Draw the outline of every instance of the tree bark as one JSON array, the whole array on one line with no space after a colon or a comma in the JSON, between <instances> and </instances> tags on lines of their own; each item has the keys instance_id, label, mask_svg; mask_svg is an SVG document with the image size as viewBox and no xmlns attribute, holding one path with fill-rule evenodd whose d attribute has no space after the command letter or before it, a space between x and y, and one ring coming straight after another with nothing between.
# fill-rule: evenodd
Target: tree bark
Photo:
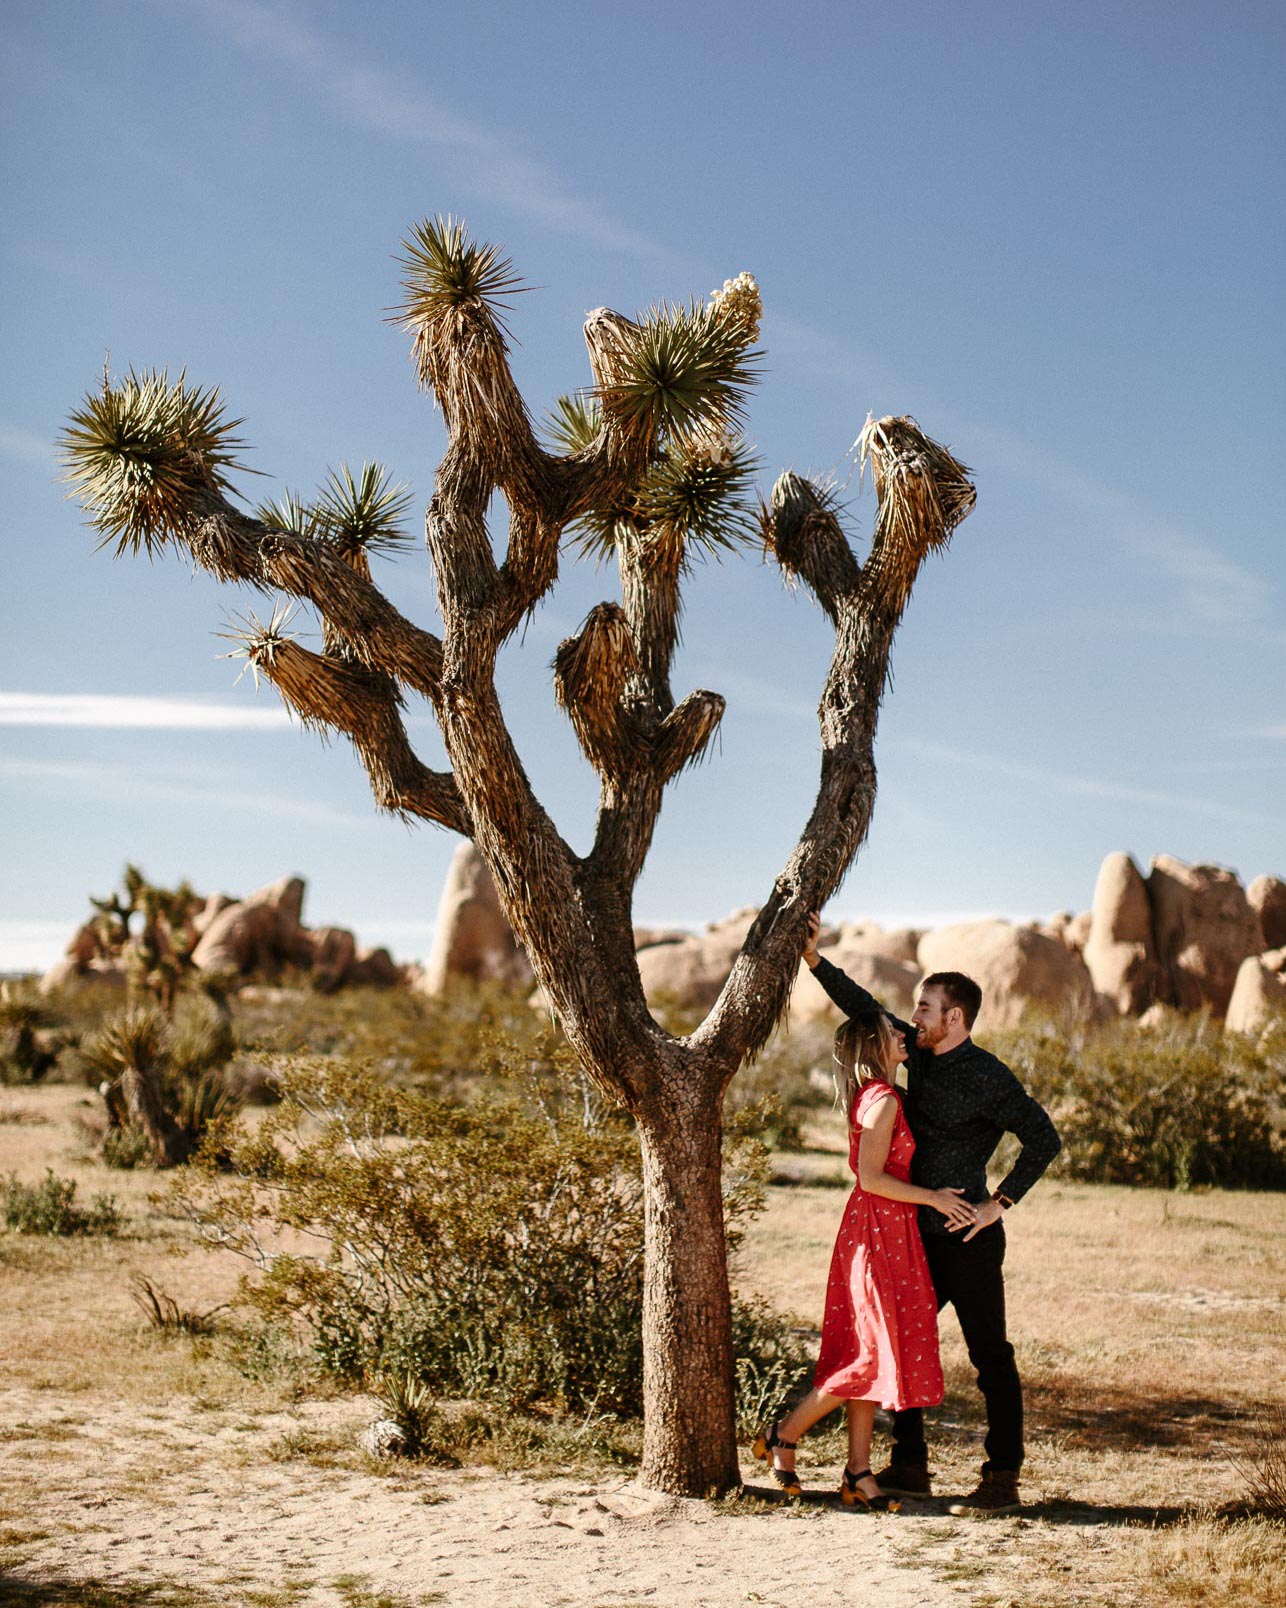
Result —
<instances>
[{"instance_id":1,"label":"tree bark","mask_svg":"<svg viewBox=\"0 0 1286 1608\"><path fill-rule=\"evenodd\" d=\"M643 1316L644 1394L644 1443L640 1480L647 1487L701 1498L724 1493L739 1484L733 1397L730 1386L734 1370L726 1242L721 1185L721 1125L719 1088L687 1084L676 1099L668 1089L658 1108L640 1114L638 1128L643 1164L645 1231L645 1273Z\"/></svg>"}]
</instances>

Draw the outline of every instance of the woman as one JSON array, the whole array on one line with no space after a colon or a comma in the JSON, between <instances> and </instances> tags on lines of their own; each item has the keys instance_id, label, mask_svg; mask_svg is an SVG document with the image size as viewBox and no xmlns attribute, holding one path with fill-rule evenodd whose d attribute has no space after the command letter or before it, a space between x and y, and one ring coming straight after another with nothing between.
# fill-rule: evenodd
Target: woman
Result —
<instances>
[{"instance_id":1,"label":"woman","mask_svg":"<svg viewBox=\"0 0 1286 1608\"><path fill-rule=\"evenodd\" d=\"M897 1066L908 1058L904 1038L882 1011L874 1010L846 1021L836 1033L834 1056L838 1092L850 1114L850 1164L858 1180L845 1209L831 1263L819 1360L810 1392L789 1415L758 1435L753 1455L770 1463L775 1478L790 1497L802 1494L793 1461L796 1440L837 1406L846 1406L849 1455L840 1490L844 1503L870 1510L888 1509L889 1501L870 1473L870 1449L876 1405L892 1409L940 1404L944 1393L937 1338L937 1303L916 1222L917 1205L939 1210L954 1229L973 1223L974 1209L954 1190L928 1190L908 1181L914 1144L894 1082Z\"/></svg>"}]
</instances>

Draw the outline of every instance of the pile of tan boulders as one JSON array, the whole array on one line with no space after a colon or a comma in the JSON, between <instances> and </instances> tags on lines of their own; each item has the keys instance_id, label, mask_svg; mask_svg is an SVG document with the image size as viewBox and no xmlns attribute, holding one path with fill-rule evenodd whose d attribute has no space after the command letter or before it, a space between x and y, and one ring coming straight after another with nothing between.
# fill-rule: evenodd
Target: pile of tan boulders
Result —
<instances>
[{"instance_id":1,"label":"pile of tan boulders","mask_svg":"<svg viewBox=\"0 0 1286 1608\"><path fill-rule=\"evenodd\" d=\"M1286 883L1275 877L1260 876L1245 889L1233 871L1157 856L1145 877L1129 854L1113 853L1101 865L1090 911L1024 924L989 919L930 930L885 930L870 922L840 924L822 930L821 953L892 1008L908 1009L923 975L936 970L963 970L984 988L986 1026L1013 1026L1029 1007L1075 1011L1095 1018L1207 1008L1234 1030L1255 1032L1275 1011L1286 1010ZM527 985L532 975L500 909L486 869L471 843L458 848L440 908L433 953L417 984L436 995L453 975ZM749 907L696 931L636 929L637 960L647 996L652 1005L703 1014L716 1000L757 911ZM836 1010L803 967L790 1009L795 1021L832 1020Z\"/></svg>"},{"instance_id":2,"label":"pile of tan boulders","mask_svg":"<svg viewBox=\"0 0 1286 1608\"><path fill-rule=\"evenodd\" d=\"M238 900L224 894L211 894L195 909L184 937L194 967L201 972L226 974L246 980L272 980L287 968L307 972L315 986L326 992L354 984L390 986L404 981L404 973L385 948L360 948L352 931L336 927L307 928L302 921L305 881L291 875ZM103 938L100 924L92 921L77 930L61 960L40 980L44 992L76 980L125 986L126 958Z\"/></svg>"}]
</instances>

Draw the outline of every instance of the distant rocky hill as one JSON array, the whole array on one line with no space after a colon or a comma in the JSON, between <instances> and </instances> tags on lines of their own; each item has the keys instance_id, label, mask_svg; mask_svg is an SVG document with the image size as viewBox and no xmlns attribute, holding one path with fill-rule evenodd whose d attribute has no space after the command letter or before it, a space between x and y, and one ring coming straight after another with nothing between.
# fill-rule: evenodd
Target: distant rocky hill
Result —
<instances>
[{"instance_id":1,"label":"distant rocky hill","mask_svg":"<svg viewBox=\"0 0 1286 1608\"><path fill-rule=\"evenodd\" d=\"M1256 1032L1275 1011L1286 1011L1286 882L1275 876L1259 876L1246 888L1233 870L1157 856L1145 877L1128 853L1112 853L1101 866L1089 911L1021 924L992 919L931 930L884 930L874 923L846 923L823 930L822 953L890 1006L908 1008L921 976L933 970L961 970L974 977L984 989L984 1025L1012 1026L1029 1006L1082 1011L1094 1018L1207 1008L1231 1029ZM489 877L472 844L458 847L440 903L433 955L418 985L437 993L453 975L530 984L532 973L499 908ZM716 1000L756 911L748 907L700 931L636 929L638 963L648 998L684 1009L704 1011ZM834 1007L803 969L790 1006L794 1020L837 1018Z\"/></svg>"},{"instance_id":2,"label":"distant rocky hill","mask_svg":"<svg viewBox=\"0 0 1286 1608\"><path fill-rule=\"evenodd\" d=\"M1146 1019L1163 1009L1208 1009L1232 1030L1257 1033L1273 1014L1286 1011L1286 880L1261 874L1246 887L1230 869L1157 856L1145 877L1131 855L1109 853L1100 868L1090 910L1027 923L987 920L933 929L884 930L874 922L840 923L822 933L822 953L892 1008L908 1009L921 977L931 970L964 970L983 986L985 1027L1012 1026L1030 1006L1076 1010L1096 1019L1120 1015ZM534 986L534 973L501 912L489 875L472 843L464 842L455 853L440 900L433 948L426 965L397 966L386 949L361 948L348 928L303 926L304 880L292 875L239 899L221 893L194 899L184 942L194 967L247 979L273 977L287 967L308 972L325 991L352 984L413 986L435 996L454 978L493 980L524 989ZM650 1002L703 1013L718 996L756 911L748 907L696 931L636 928L637 961ZM64 956L41 982L48 989L76 978L124 985L125 961L105 939L102 921L91 920L75 932ZM790 1009L795 1020L835 1019L835 1008L802 968Z\"/></svg>"}]
</instances>

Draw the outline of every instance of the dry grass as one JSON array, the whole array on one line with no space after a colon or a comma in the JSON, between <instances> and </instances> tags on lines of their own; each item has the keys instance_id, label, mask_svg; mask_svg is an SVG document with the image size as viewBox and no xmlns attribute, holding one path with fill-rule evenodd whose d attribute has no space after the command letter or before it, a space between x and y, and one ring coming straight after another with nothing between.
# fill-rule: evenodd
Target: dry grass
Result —
<instances>
[{"instance_id":1,"label":"dry grass","mask_svg":"<svg viewBox=\"0 0 1286 1608\"><path fill-rule=\"evenodd\" d=\"M1071 1604L1276 1606L1286 1577L1283 1525L1238 1509L1247 1485L1237 1470L1258 1455L1269 1414L1286 1404L1279 1352L1286 1295L1286 1195L1215 1192L1186 1194L1045 1182L1013 1214L1008 1264L1011 1322L1028 1391L1030 1456L1023 1489L1031 1507L1019 1518L984 1525L948 1518L939 1503L911 1504L879 1543L910 1571L926 1571L970 1608L1068 1608ZM378 1603L387 1587L320 1582L178 1576L127 1587L118 1579L19 1581L11 1574L75 1531L90 1558L97 1533L163 1496L168 1512L206 1491L253 1484L268 1505L301 1490L351 1504L377 1487L416 1506L447 1502L461 1482L547 1478L577 1462L576 1447L500 1442L486 1424L465 1433L470 1407L455 1408L462 1461L487 1463L446 1475L414 1465L375 1468L354 1446L371 1404L322 1394L269 1367L248 1376L231 1326L207 1336L165 1335L148 1325L131 1298L130 1276L142 1274L198 1312L233 1298L240 1268L231 1258L195 1247L188 1226L155 1200L156 1175L108 1172L86 1152L76 1125L85 1095L64 1085L6 1093L14 1119L0 1124L0 1170L33 1181L50 1165L91 1194L109 1184L122 1201L124 1229L116 1240L61 1241L0 1234L0 1389L9 1407L0 1441L0 1600L48 1604L303 1603ZM771 1189L768 1211L750 1228L740 1260L740 1286L816 1324L842 1195L843 1132L828 1112L807 1123L808 1150L780 1160L793 1185ZM949 1396L932 1429L939 1490L967 1488L980 1458L981 1420L969 1368L948 1313L943 1325ZM762 1547L772 1551L831 1516L827 1499L843 1450L835 1434L806 1441L801 1462L812 1499L790 1510L751 1494L720 1506L721 1523L765 1527Z\"/></svg>"}]
</instances>

